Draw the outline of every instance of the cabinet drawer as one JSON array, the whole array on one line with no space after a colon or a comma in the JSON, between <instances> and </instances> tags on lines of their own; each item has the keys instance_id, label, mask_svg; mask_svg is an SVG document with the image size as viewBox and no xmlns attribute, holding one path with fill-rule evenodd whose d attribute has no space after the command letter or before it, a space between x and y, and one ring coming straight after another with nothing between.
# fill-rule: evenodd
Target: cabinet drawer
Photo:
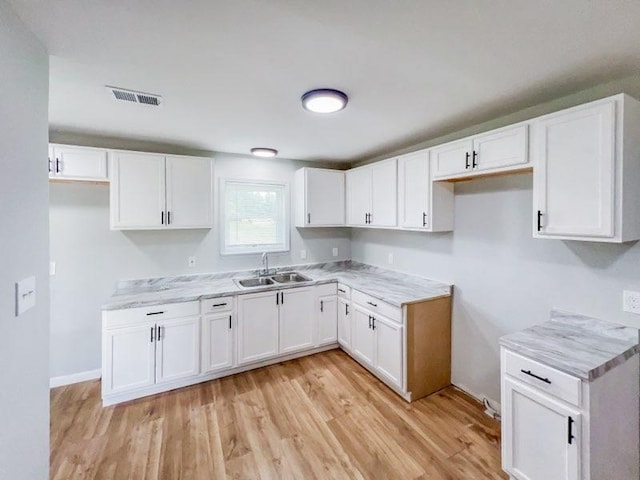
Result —
<instances>
[{"instance_id":1,"label":"cabinet drawer","mask_svg":"<svg viewBox=\"0 0 640 480\"><path fill-rule=\"evenodd\" d=\"M221 297L206 299L201 300L201 310L202 314L207 314L220 312L233 311L234 296L228 296L226 297Z\"/></svg>"},{"instance_id":2,"label":"cabinet drawer","mask_svg":"<svg viewBox=\"0 0 640 480\"><path fill-rule=\"evenodd\" d=\"M402 316L401 309L357 290L352 290L352 302L359 304L370 311L375 312L398 322L402 322Z\"/></svg>"},{"instance_id":3,"label":"cabinet drawer","mask_svg":"<svg viewBox=\"0 0 640 480\"><path fill-rule=\"evenodd\" d=\"M527 358L505 349L503 352L504 369L505 373L523 382L534 386L540 390L559 398L569 403L579 407L581 404L581 380L577 378L559 371L553 368Z\"/></svg>"},{"instance_id":4,"label":"cabinet drawer","mask_svg":"<svg viewBox=\"0 0 640 480\"><path fill-rule=\"evenodd\" d=\"M331 283L327 284L323 284L316 286L315 291L316 296L336 295L337 284L335 283Z\"/></svg>"},{"instance_id":5,"label":"cabinet drawer","mask_svg":"<svg viewBox=\"0 0 640 480\"><path fill-rule=\"evenodd\" d=\"M198 300L191 302L187 302L148 306L125 309L105 311L103 313L103 324L104 328L110 328L136 324L173 318L186 317L199 315L200 307Z\"/></svg>"},{"instance_id":6,"label":"cabinet drawer","mask_svg":"<svg viewBox=\"0 0 640 480\"><path fill-rule=\"evenodd\" d=\"M337 285L337 293L340 298L343 298L349 300L351 297L351 288L343 284L339 283Z\"/></svg>"}]
</instances>

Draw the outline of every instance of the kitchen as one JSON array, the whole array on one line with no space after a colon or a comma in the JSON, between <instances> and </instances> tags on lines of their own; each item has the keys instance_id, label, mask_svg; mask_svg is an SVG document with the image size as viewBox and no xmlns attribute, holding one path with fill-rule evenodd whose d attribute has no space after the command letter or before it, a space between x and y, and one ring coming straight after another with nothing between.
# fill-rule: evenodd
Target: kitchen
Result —
<instances>
[{"instance_id":1,"label":"kitchen","mask_svg":"<svg viewBox=\"0 0 640 480\"><path fill-rule=\"evenodd\" d=\"M269 253L270 268L297 270L303 274L312 265L337 261L350 262L352 266L367 265L383 270L384 275L408 275L412 278L426 279L452 287L451 324L450 382L473 399L486 399L494 410L502 407L500 338L540 324L549 319L552 311L558 310L580 314L634 327L638 326L637 316L623 311L623 291L639 290L636 268L639 253L637 243L619 240L634 240L634 218L638 218L633 188L616 188L611 198L615 200L611 220L615 233L604 241L582 241L557 239L560 235L551 233L551 239L537 232L538 210L545 211L540 206L541 171L537 166L541 154L534 149L540 142L537 132L546 115L558 114L572 107L588 109L591 102L609 98L603 103L614 106L616 112L632 112L640 91L637 77L621 70L604 77L597 76L603 65L592 58L594 72L584 75L583 81L566 80L548 93L507 101L508 106L502 108L496 100L491 107L472 114L472 110L459 106L469 119L461 117L454 121L440 117L438 126L432 126L431 132L414 135L413 139L401 140L408 137L397 130L407 125L390 125L384 133L387 144L358 154L351 153L341 130L351 133L353 137L364 138L366 131L359 92L351 86L329 82L326 86L344 88L349 95L349 101L343 111L325 117L312 115L302 107L300 98L304 91L286 92L286 101L294 103L295 121L302 124L308 121L310 130L334 137L336 145L342 145L342 152L331 152L336 146L327 144L326 138L315 139L302 135L295 141L300 145L307 143L310 156L324 151L315 162L287 159L292 158L310 159L308 153L297 153L281 141L275 142L256 133L256 138L242 139L246 134L235 137L228 148L232 153L221 153L219 149L190 147L179 138L181 133L162 132L163 128L176 128L176 125L156 124L157 132L148 131L154 124L154 116L164 116L176 100L165 90L156 90L164 95L163 104L156 110L148 106L120 104L110 98L104 89L105 85L123 85L110 80L103 67L87 67L62 56L50 59L52 101L58 99L51 111L48 143L53 146L91 147L103 151L109 166L113 165L114 152L144 152L165 158L183 156L212 158L211 229L153 229L137 230L113 229L112 176L109 183L102 181L65 183L55 180L46 185L46 179L40 179L50 194L45 213L49 218L49 258L38 264L47 271L37 276L39 282L49 282L51 286L51 308L50 347L44 348L45 338L41 339L41 350L51 350L49 358L40 360L48 365L46 376L53 386L69 384L69 393L77 381L85 381L102 376L102 336L101 309L108 304L118 282L133 279L233 273L239 280L262 268L261 251L232 255L224 253L226 238L223 234L223 202L221 181L245 179L288 186L291 210L280 218L289 218L289 245L284 245L279 252ZM300 226L299 214L302 203L297 197L298 191L296 173L303 168L311 169L320 168L352 172L345 175L345 224L328 227ZM446 146L457 140L470 142L471 148L463 147L462 171L435 172L441 180L431 179L426 187L432 187L429 208L427 220L445 219L441 224L421 228L422 217L402 226L402 205L415 205L410 192L400 195L403 179L428 179L428 175L416 175L406 168L424 168L420 160L412 161L411 155L427 150L431 169L438 161L433 154L439 150L446 153ZM391 161L394 165L381 176L380 182L390 187L384 190L386 195L370 221L371 206L359 204L357 211L346 208L355 204L349 200L350 178L362 171L358 167ZM91 123L108 120L107 115L96 118L91 109L63 108L70 99L67 95L71 93L90 99L93 92L82 91L83 78L88 78L101 89L98 104L104 101L106 112L123 112L141 125L136 136L126 135L115 130L112 123L101 130L91 130ZM473 147L491 132L513 130L513 138L521 159L508 166L491 166L484 172L474 168L473 162L482 163L483 153L476 159L473 154L479 150ZM64 37L56 39L37 19L38 15L25 6L23 10L13 1L22 18L31 18L35 32L40 27L51 48L65 51ZM615 153L613 163L616 169L624 167L624 179L637 179L634 167L638 160L628 160L628 146L624 151ZM616 135L621 135L626 146L635 140L633 118L617 119ZM369 221L378 222L380 209L392 205L391 201L397 202L395 225L369 225ZM281 150L277 158L269 159L251 157L249 147L266 145ZM609 7L604 9L612 18L612 25L627 25L634 17L630 14L624 15L623 7ZM598 5L583 9L573 25L586 25L601 12ZM500 478L499 444L494 443L485 457L492 458L496 468L487 474ZM352 357L345 355L338 358L328 357L350 371L360 368L360 363L345 367ZM634 43L624 35L633 36L624 28L618 28L620 47ZM372 281L348 286L366 295ZM55 115L75 115L79 123L84 118L85 125L72 126L72 117L56 120ZM38 282L38 309L47 297ZM405 309L414 300L422 298L418 297L391 307ZM360 455L373 455L380 452L371 446L372 450L362 449ZM308 366L313 357L291 360ZM420 468L406 470L406 475L418 477ZM11 290L15 281L28 276L26 271L22 276L11 277ZM92 69L98 70L94 76L104 78L99 83L89 74ZM470 172L466 169L464 153L469 153ZM164 226L159 210L153 220ZM512 10L504 19L521 18ZM338 304L340 297L337 291L329 293ZM13 297L7 300L7 309L13 311ZM362 132L349 127L347 121L360 126ZM204 294L190 300L217 298ZM460 451L452 448L448 456L440 453L445 459ZM363 371L355 370L360 376L370 371L365 364ZM548 42L553 47L559 40L558 35ZM363 185L362 176L350 185ZM388 387L383 374L380 389ZM627 93L631 97L613 97L621 92ZM568 191L574 184L564 184L563 191ZM448 97L451 106L456 105L457 99ZM492 428L497 433L501 429L497 422ZM285 15L286 9L281 6L277 13ZM449 475L461 477L460 469ZM615 170L615 178L620 178L621 170ZM316 336L313 341L314 348L320 343ZM388 59L387 52L381 50L380 55ZM142 85L131 85L131 88L148 88ZM373 142L372 138L366 138L365 146ZM391 182L389 172L399 180ZM397 393L407 392L404 384ZM478 411L483 415L484 408L478 404ZM352 472L345 477L356 477L358 473ZM365 477L372 472L363 467ZM90 11L75 14L91 16ZM526 125L525 134L517 128ZM624 234L618 230L624 221ZM233 316L240 314L236 304ZM50 314L41 312L41 318L47 318ZM394 111L392 107L384 105L388 112ZM88 53L77 51L79 58ZM577 172L568 177L579 179ZM592 177L584 178L583 182L593 181ZM374 369L371 381L377 381ZM326 354L335 355L337 351L331 350ZM438 395L428 396L435 402ZM236 292L244 291L235 284ZM70 86L77 87L72 91L66 91ZM365 331L369 329L365 316ZM569 174L561 172L561 179ZM354 302L353 291L349 301ZM399 402L405 402L394 393ZM586 406L578 402L579 409ZM474 453L472 448L464 454ZM237 119L228 118L232 124ZM422 404L418 401L407 405ZM541 218L542 227L546 219Z\"/></svg>"}]
</instances>

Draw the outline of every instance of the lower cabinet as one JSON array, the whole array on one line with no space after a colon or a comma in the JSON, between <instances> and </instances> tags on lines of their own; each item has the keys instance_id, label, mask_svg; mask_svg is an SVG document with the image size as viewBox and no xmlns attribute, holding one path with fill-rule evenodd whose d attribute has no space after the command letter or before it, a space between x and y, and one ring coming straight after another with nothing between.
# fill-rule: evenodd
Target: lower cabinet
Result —
<instances>
[{"instance_id":1,"label":"lower cabinet","mask_svg":"<svg viewBox=\"0 0 640 480\"><path fill-rule=\"evenodd\" d=\"M294 288L275 292L280 295L279 300L279 306L280 346L279 353L284 354L291 353L312 348L314 347L314 288Z\"/></svg>"},{"instance_id":2,"label":"lower cabinet","mask_svg":"<svg viewBox=\"0 0 640 480\"><path fill-rule=\"evenodd\" d=\"M318 317L317 324L318 328L317 337L317 345L322 345L335 344L338 338L338 298L336 292L336 285L332 283L316 287L316 310Z\"/></svg>"},{"instance_id":3,"label":"lower cabinet","mask_svg":"<svg viewBox=\"0 0 640 480\"><path fill-rule=\"evenodd\" d=\"M373 365L374 359L374 332L371 327L371 314L365 309L358 305L354 305L353 310L352 350L354 355L369 365Z\"/></svg>"},{"instance_id":4,"label":"lower cabinet","mask_svg":"<svg viewBox=\"0 0 640 480\"><path fill-rule=\"evenodd\" d=\"M279 341L278 331L279 307L279 298L280 292L269 291L259 293L240 295L238 299L238 317L237 360L239 365L257 361L277 355L279 351L278 345Z\"/></svg>"},{"instance_id":5,"label":"lower cabinet","mask_svg":"<svg viewBox=\"0 0 640 480\"><path fill-rule=\"evenodd\" d=\"M233 331L233 313L230 311L209 315L205 315L202 320L202 350L201 373L211 373L230 368L234 366Z\"/></svg>"},{"instance_id":6,"label":"lower cabinet","mask_svg":"<svg viewBox=\"0 0 640 480\"><path fill-rule=\"evenodd\" d=\"M350 301L347 299L339 297L337 301L338 317L337 315L338 329L338 341L341 346L347 350L351 350L351 322Z\"/></svg>"}]
</instances>

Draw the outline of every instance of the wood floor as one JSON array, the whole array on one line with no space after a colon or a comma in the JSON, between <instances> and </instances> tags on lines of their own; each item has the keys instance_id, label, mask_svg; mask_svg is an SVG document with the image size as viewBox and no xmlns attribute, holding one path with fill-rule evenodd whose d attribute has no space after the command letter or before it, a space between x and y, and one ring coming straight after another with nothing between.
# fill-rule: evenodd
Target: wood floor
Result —
<instances>
[{"instance_id":1,"label":"wood floor","mask_svg":"<svg viewBox=\"0 0 640 480\"><path fill-rule=\"evenodd\" d=\"M486 416L477 402L452 387L408 405L340 350L334 350L112 407L101 408L99 380L53 389L51 393L51 478L56 480L87 479L137 480L142 479L183 480L238 479L488 479L507 478L500 470L499 423Z\"/></svg>"}]
</instances>

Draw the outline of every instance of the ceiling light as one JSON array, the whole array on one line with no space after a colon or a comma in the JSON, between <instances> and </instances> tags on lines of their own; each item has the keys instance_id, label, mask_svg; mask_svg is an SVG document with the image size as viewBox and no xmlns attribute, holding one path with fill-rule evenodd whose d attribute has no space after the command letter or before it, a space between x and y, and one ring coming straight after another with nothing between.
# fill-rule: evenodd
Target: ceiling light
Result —
<instances>
[{"instance_id":1,"label":"ceiling light","mask_svg":"<svg viewBox=\"0 0 640 480\"><path fill-rule=\"evenodd\" d=\"M318 113L331 113L339 111L345 108L348 102L348 98L346 94L340 91L332 89L316 89L306 92L301 98L303 106L306 110Z\"/></svg>"},{"instance_id":2,"label":"ceiling light","mask_svg":"<svg viewBox=\"0 0 640 480\"><path fill-rule=\"evenodd\" d=\"M254 156L263 157L274 157L279 153L276 149L260 147L256 147L258 148L253 148L252 147L251 152Z\"/></svg>"}]
</instances>

